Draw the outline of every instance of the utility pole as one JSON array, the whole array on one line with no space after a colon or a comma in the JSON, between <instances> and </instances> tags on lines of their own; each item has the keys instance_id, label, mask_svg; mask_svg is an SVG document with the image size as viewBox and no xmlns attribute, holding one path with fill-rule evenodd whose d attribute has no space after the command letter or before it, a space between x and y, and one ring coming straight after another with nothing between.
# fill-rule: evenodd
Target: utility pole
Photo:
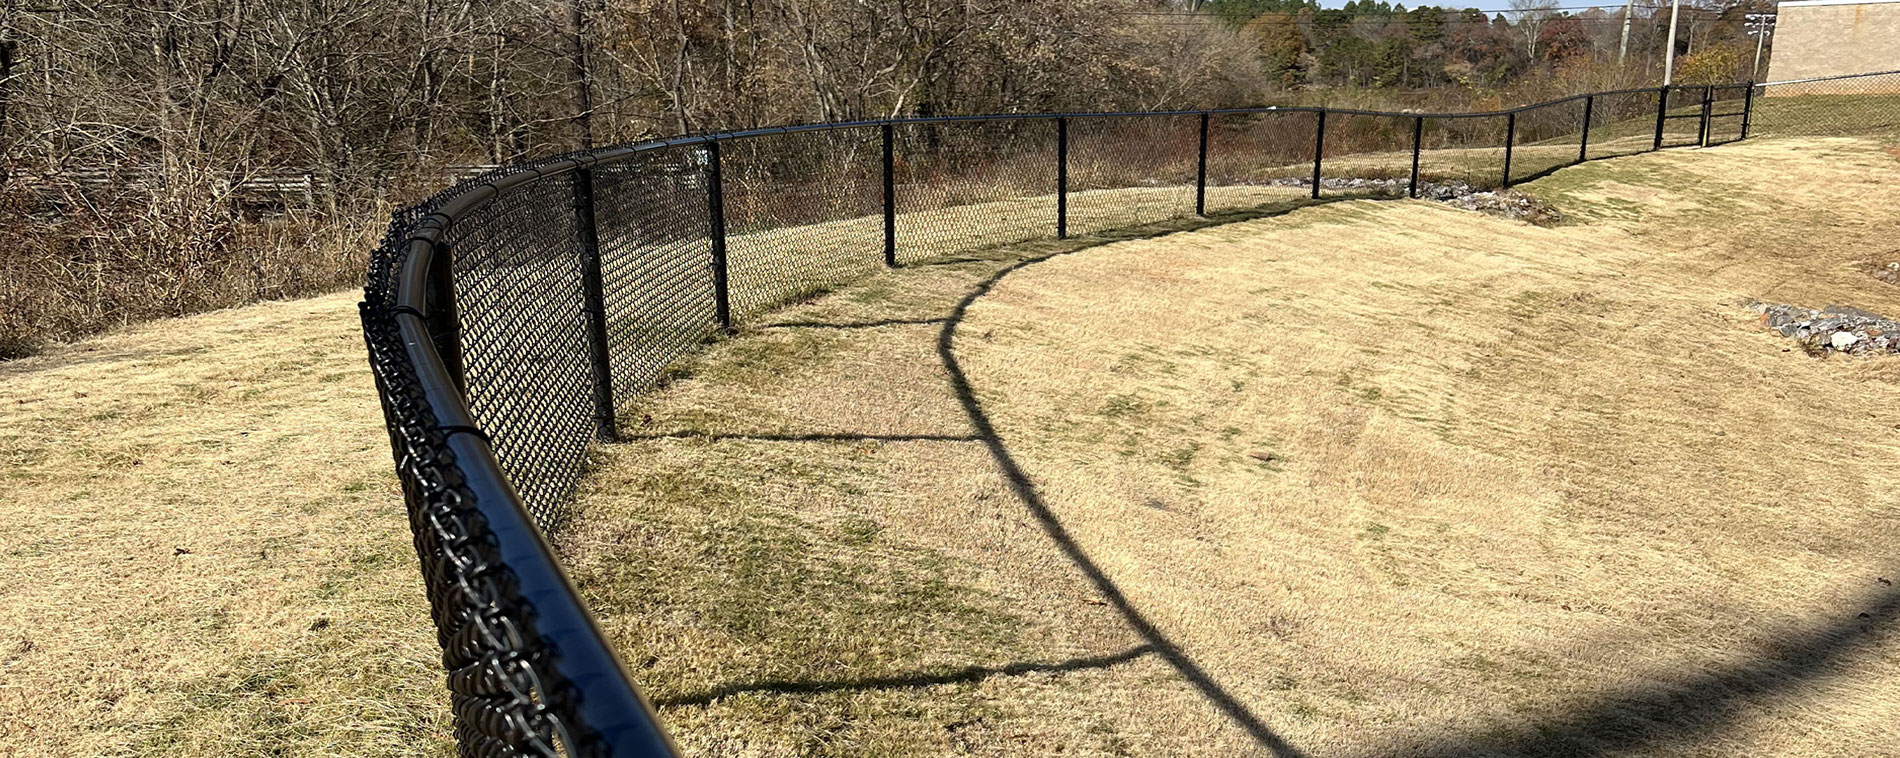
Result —
<instances>
[{"instance_id":1,"label":"utility pole","mask_svg":"<svg viewBox=\"0 0 1900 758\"><path fill-rule=\"evenodd\" d=\"M1673 68L1674 50L1676 42L1680 4L1680 0L1672 0L1669 33L1665 48L1665 69L1663 79L1663 86L1667 87L1671 85L1673 77Z\"/></svg>"},{"instance_id":2,"label":"utility pole","mask_svg":"<svg viewBox=\"0 0 1900 758\"><path fill-rule=\"evenodd\" d=\"M1750 13L1745 16L1747 33L1757 38L1757 48L1751 72L1751 80L1759 80L1759 69L1766 39L1772 34L1777 16L1772 13Z\"/></svg>"},{"instance_id":3,"label":"utility pole","mask_svg":"<svg viewBox=\"0 0 1900 758\"><path fill-rule=\"evenodd\" d=\"M1626 57L1633 13L1634 0L1628 0L1622 25L1621 38L1619 46L1618 63L1619 68L1623 67Z\"/></svg>"}]
</instances>

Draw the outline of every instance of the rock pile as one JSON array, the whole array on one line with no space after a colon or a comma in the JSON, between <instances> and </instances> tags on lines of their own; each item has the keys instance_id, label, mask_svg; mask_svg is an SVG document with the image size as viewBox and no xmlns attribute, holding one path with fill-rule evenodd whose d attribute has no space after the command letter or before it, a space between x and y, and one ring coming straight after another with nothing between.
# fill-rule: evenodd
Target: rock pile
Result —
<instances>
[{"instance_id":1,"label":"rock pile","mask_svg":"<svg viewBox=\"0 0 1900 758\"><path fill-rule=\"evenodd\" d=\"M1892 262L1882 266L1873 266L1872 274L1876 278L1892 284L1900 285L1900 262Z\"/></svg>"},{"instance_id":2,"label":"rock pile","mask_svg":"<svg viewBox=\"0 0 1900 758\"><path fill-rule=\"evenodd\" d=\"M1560 216L1555 209L1526 194L1509 189L1480 190L1465 182L1455 181L1444 183L1421 181L1418 186L1417 197L1491 215L1543 225L1559 222ZM1400 196L1406 195L1410 179L1322 178L1319 186L1324 190L1361 191ZM1282 186L1312 187L1312 180L1304 178L1274 179L1271 184Z\"/></svg>"},{"instance_id":3,"label":"rock pile","mask_svg":"<svg viewBox=\"0 0 1900 758\"><path fill-rule=\"evenodd\" d=\"M1840 352L1855 355L1889 354L1900 353L1900 323L1867 311L1848 306L1830 305L1818 311L1802 307L1754 302L1751 307L1761 315L1763 324L1784 336L1799 340L1810 353Z\"/></svg>"}]
</instances>

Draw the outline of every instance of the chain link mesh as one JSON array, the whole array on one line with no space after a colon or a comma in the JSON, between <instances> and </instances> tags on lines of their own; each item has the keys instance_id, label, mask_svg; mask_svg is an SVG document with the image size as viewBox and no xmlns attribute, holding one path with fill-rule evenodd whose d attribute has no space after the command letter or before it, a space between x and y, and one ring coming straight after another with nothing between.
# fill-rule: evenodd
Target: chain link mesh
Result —
<instances>
[{"instance_id":1,"label":"chain link mesh","mask_svg":"<svg viewBox=\"0 0 1900 758\"><path fill-rule=\"evenodd\" d=\"M1194 215L1198 165L1200 116L1192 115L1075 117L1068 121L1068 232L1084 234L1148 224Z\"/></svg>"},{"instance_id":2,"label":"chain link mesh","mask_svg":"<svg viewBox=\"0 0 1900 758\"><path fill-rule=\"evenodd\" d=\"M882 138L875 127L768 135L723 143L724 194L732 310L735 319L756 314L786 301L814 294L883 264Z\"/></svg>"},{"instance_id":3,"label":"chain link mesh","mask_svg":"<svg viewBox=\"0 0 1900 758\"><path fill-rule=\"evenodd\" d=\"M1584 98L1523 109L1517 113L1515 142L1511 165L1511 179L1513 183L1533 180L1558 169L1579 162L1586 104Z\"/></svg>"},{"instance_id":4,"label":"chain link mesh","mask_svg":"<svg viewBox=\"0 0 1900 758\"><path fill-rule=\"evenodd\" d=\"M1388 184L1363 181L1407 178L1410 172L1413 119L1389 115L1369 115L1334 112L1326 116L1320 197L1364 197L1403 193L1405 188Z\"/></svg>"},{"instance_id":5,"label":"chain link mesh","mask_svg":"<svg viewBox=\"0 0 1900 758\"><path fill-rule=\"evenodd\" d=\"M471 182L396 215L382 245L372 254L361 315L369 362L384 413L447 678L460 756L588 756L609 754L608 746L576 716L577 688L555 663L559 655L537 631L538 613L520 593L512 568L501 558L498 541L476 504L459 459L448 441L449 434L472 435L472 430L445 428L437 418L397 319L415 312L398 301L398 285L415 233L443 201L475 185Z\"/></svg>"},{"instance_id":6,"label":"chain link mesh","mask_svg":"<svg viewBox=\"0 0 1900 758\"><path fill-rule=\"evenodd\" d=\"M641 153L628 160L596 168L593 174L609 352L615 397L629 397L655 383L666 365L717 330L717 323L705 148L698 146L680 146Z\"/></svg>"},{"instance_id":7,"label":"chain link mesh","mask_svg":"<svg viewBox=\"0 0 1900 758\"><path fill-rule=\"evenodd\" d=\"M1502 180L1502 166L1509 119L1503 115L1465 118L1424 119L1419 123L1420 141L1419 177L1421 181L1445 184L1461 183L1477 187L1497 186Z\"/></svg>"},{"instance_id":8,"label":"chain link mesh","mask_svg":"<svg viewBox=\"0 0 1900 758\"><path fill-rule=\"evenodd\" d=\"M1057 127L1054 119L1007 119L892 125L894 156L895 233L900 264L950 256L958 253L1054 236L1056 227L1057 159Z\"/></svg>"},{"instance_id":9,"label":"chain link mesh","mask_svg":"<svg viewBox=\"0 0 1900 758\"><path fill-rule=\"evenodd\" d=\"M1630 155L1654 149L1654 142L1659 93L1653 89L1633 92L1611 93L1594 96L1589 133L1588 158L1593 159Z\"/></svg>"},{"instance_id":10,"label":"chain link mesh","mask_svg":"<svg viewBox=\"0 0 1900 758\"><path fill-rule=\"evenodd\" d=\"M489 436L498 459L538 522L549 529L557 519L559 502L578 480L588 444L593 438L591 374L582 308L582 277L573 173L530 183L493 201L452 226L446 243L453 254L467 397L472 414Z\"/></svg>"},{"instance_id":11,"label":"chain link mesh","mask_svg":"<svg viewBox=\"0 0 1900 758\"><path fill-rule=\"evenodd\" d=\"M1318 117L1315 112L1289 110L1276 112L1216 114L1209 118L1209 128L1205 206L1209 213L1230 212L1295 201L1307 197Z\"/></svg>"},{"instance_id":12,"label":"chain link mesh","mask_svg":"<svg viewBox=\"0 0 1900 758\"><path fill-rule=\"evenodd\" d=\"M1796 136L1900 135L1900 71L1787 82L1773 82L1758 86L1755 91L1749 136L1789 137Z\"/></svg>"}]
</instances>

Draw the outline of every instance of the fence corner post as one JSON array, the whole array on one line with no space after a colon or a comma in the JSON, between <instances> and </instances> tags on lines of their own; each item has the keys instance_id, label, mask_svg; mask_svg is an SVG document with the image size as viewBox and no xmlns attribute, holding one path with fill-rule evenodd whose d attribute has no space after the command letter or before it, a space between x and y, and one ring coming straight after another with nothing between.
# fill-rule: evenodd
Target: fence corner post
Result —
<instances>
[{"instance_id":1,"label":"fence corner post","mask_svg":"<svg viewBox=\"0 0 1900 758\"><path fill-rule=\"evenodd\" d=\"M730 309L727 251L727 234L724 204L720 141L712 140L706 143L709 233L711 244L711 261L715 299L715 317L720 329L730 329L733 324Z\"/></svg>"},{"instance_id":2,"label":"fence corner post","mask_svg":"<svg viewBox=\"0 0 1900 758\"><path fill-rule=\"evenodd\" d=\"M1516 111L1507 114L1507 135L1503 163L1501 187L1511 187L1511 168L1515 138Z\"/></svg>"},{"instance_id":3,"label":"fence corner post","mask_svg":"<svg viewBox=\"0 0 1900 758\"><path fill-rule=\"evenodd\" d=\"M1592 120L1594 101L1594 94L1586 96L1585 101L1578 159L1576 163L1581 163L1587 160L1589 140L1589 132Z\"/></svg>"},{"instance_id":4,"label":"fence corner post","mask_svg":"<svg viewBox=\"0 0 1900 758\"><path fill-rule=\"evenodd\" d=\"M1066 117L1057 117L1057 210L1056 227L1058 239L1066 239L1068 235L1068 215L1067 211L1068 199L1068 121Z\"/></svg>"},{"instance_id":5,"label":"fence corner post","mask_svg":"<svg viewBox=\"0 0 1900 758\"><path fill-rule=\"evenodd\" d=\"M1698 147L1708 147L1713 101L1713 85L1704 86L1698 133Z\"/></svg>"},{"instance_id":6,"label":"fence corner post","mask_svg":"<svg viewBox=\"0 0 1900 758\"><path fill-rule=\"evenodd\" d=\"M1423 116L1414 116L1414 123L1410 178L1408 188L1408 197L1416 199L1419 179L1420 158L1422 139Z\"/></svg>"},{"instance_id":7,"label":"fence corner post","mask_svg":"<svg viewBox=\"0 0 1900 758\"><path fill-rule=\"evenodd\" d=\"M604 299L604 280L596 214L593 170L584 164L573 173L573 203L580 246L583 304L589 359L593 382L593 401L597 438L608 442L618 441L611 365Z\"/></svg>"},{"instance_id":8,"label":"fence corner post","mask_svg":"<svg viewBox=\"0 0 1900 758\"><path fill-rule=\"evenodd\" d=\"M1209 141L1209 128L1210 114L1202 112L1199 119L1199 144L1196 186L1196 208L1195 212L1197 216L1206 217L1205 197L1207 184L1207 164Z\"/></svg>"},{"instance_id":9,"label":"fence corner post","mask_svg":"<svg viewBox=\"0 0 1900 758\"><path fill-rule=\"evenodd\" d=\"M1748 137L1752 122L1752 107L1756 85L1754 81L1750 80L1746 84L1744 103L1744 107L1738 140L1744 140Z\"/></svg>"},{"instance_id":10,"label":"fence corner post","mask_svg":"<svg viewBox=\"0 0 1900 758\"><path fill-rule=\"evenodd\" d=\"M1311 187L1311 199L1320 199L1321 170L1327 110L1323 109L1317 110L1312 180Z\"/></svg>"},{"instance_id":11,"label":"fence corner post","mask_svg":"<svg viewBox=\"0 0 1900 758\"><path fill-rule=\"evenodd\" d=\"M896 253L895 206L894 132L892 124L886 123L881 126L882 146L882 173L884 216L884 260L887 267L897 266Z\"/></svg>"},{"instance_id":12,"label":"fence corner post","mask_svg":"<svg viewBox=\"0 0 1900 758\"><path fill-rule=\"evenodd\" d=\"M1667 116L1669 92L1670 88L1667 84L1658 89L1658 106L1653 146L1651 150L1658 150L1662 149Z\"/></svg>"}]
</instances>

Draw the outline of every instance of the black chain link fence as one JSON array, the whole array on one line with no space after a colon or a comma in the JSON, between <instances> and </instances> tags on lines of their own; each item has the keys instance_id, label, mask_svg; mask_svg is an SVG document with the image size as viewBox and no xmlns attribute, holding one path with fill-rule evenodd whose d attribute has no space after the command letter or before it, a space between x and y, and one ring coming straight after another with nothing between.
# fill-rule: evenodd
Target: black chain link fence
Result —
<instances>
[{"instance_id":1,"label":"black chain link fence","mask_svg":"<svg viewBox=\"0 0 1900 758\"><path fill-rule=\"evenodd\" d=\"M457 740L464 755L669 755L673 749L564 577L547 543L595 439L615 439L614 405L651 386L670 362L734 323L885 266L953 256L999 245L1336 197L1416 194L1421 181L1506 187L1585 160L1678 146L1719 144L1757 134L1816 136L1900 132L1900 72L1811 82L1679 87L1599 93L1490 114L1426 114L1283 108L1196 112L959 117L790 127L675 139L554 158L470 180L398 215L371 263L361 316L453 695Z\"/></svg>"}]
</instances>

